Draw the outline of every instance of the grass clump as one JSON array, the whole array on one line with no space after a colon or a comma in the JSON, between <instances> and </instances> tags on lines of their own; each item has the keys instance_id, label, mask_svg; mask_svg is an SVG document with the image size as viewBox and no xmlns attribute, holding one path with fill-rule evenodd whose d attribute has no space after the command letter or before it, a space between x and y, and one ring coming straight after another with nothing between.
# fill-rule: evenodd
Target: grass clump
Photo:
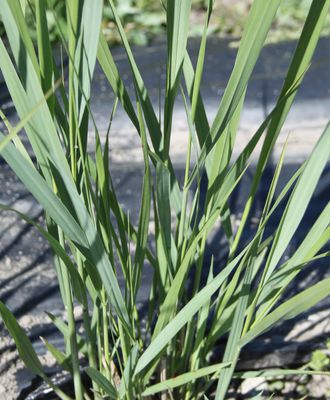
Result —
<instances>
[{"instance_id":1,"label":"grass clump","mask_svg":"<svg viewBox=\"0 0 330 400\"><path fill-rule=\"evenodd\" d=\"M253 371L241 374L235 369L240 353L246 345L281 321L302 313L330 294L330 277L279 303L281 296L287 287L312 260L329 256L322 250L329 239L330 203L311 225L309 233L288 260L281 258L299 226L330 154L330 124L326 127L311 154L275 198L275 193L284 158L282 153L271 183L256 233L247 244L241 241L264 170L314 52L330 5L330 0L313 0L276 105L235 161L232 157L239 120L249 79L276 15L281 0L255 0L250 10L232 72L214 120L209 124L200 91L206 47L206 36L214 1L208 1L196 67L192 65L187 49L191 0L167 0L165 9L167 40L166 81L162 121L157 117L132 52L116 6L112 0L106 3L110 8L130 65L135 88L135 97L129 96L101 28L104 3L100 0L74 0L66 2L66 32L60 30L62 45L69 59L68 74L65 82L53 56L46 15L46 1L37 0L35 17L37 48L33 45L20 0L2 0L0 12L5 25L10 51L0 41L0 67L21 122L15 128L7 121L8 132L0 135L1 155L44 209L46 226L42 226L24 216L47 240L52 249L62 298L67 315L66 322L49 315L64 338L66 351L62 352L49 343L44 343L60 366L72 375L75 399L92 398L128 399L155 398L196 399L205 396L219 400L224 399L233 378L318 373L323 371L289 370ZM96 61L100 64L116 97L115 108L120 101L141 140L144 164L144 174L138 223L135 227L118 201L111 177L109 132L102 141L90 109L91 82ZM184 100L189 130L184 181L180 182L172 165L170 148L174 105L179 94ZM62 400L70 398L47 377L31 343L7 307L0 302L0 313L27 367L44 379ZM230 197L246 172L252 152L263 141L247 202L237 231L231 225ZM219 266L204 261L208 237L218 220L229 245L228 257ZM144 270L147 264L151 265L153 276L147 314L143 316L136 305ZM280 222L271 236L267 236L266 224L280 205L284 209ZM83 308L83 335L78 335L74 312L76 302ZM33 158L17 134L24 127L33 152ZM205 198L201 201L200 184L203 172L208 177ZM96 138L93 155L88 153L88 139L91 134ZM81 380L83 371L92 379L91 387L86 387ZM221 338L226 343L224 351L213 352ZM154 247L150 240L151 215L154 219ZM124 276L124 287L119 286L119 275ZM207 282L201 277L206 270ZM218 361L210 364L210 356Z\"/></svg>"}]
</instances>

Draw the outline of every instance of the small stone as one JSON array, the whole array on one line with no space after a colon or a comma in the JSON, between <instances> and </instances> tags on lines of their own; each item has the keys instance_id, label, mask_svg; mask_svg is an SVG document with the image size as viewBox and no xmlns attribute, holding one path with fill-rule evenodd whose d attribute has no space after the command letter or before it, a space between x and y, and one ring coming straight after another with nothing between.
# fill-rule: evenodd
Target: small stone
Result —
<instances>
[{"instance_id":1,"label":"small stone","mask_svg":"<svg viewBox=\"0 0 330 400\"><path fill-rule=\"evenodd\" d=\"M267 384L266 380L262 377L257 377L253 378L249 378L243 381L241 385L241 391L242 395L251 394L253 394L251 392L264 390L267 389Z\"/></svg>"}]
</instances>

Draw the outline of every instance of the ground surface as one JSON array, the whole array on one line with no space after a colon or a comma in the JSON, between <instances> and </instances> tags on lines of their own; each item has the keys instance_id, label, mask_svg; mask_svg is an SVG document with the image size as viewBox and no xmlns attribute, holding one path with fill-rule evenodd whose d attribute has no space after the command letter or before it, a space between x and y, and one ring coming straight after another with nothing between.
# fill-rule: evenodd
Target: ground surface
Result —
<instances>
[{"instance_id":1,"label":"ground surface","mask_svg":"<svg viewBox=\"0 0 330 400\"><path fill-rule=\"evenodd\" d=\"M8 212L0 212L0 299L6 303L15 314L32 339L36 349L50 368L54 364L44 351L38 336L44 336L60 346L56 333L43 312L47 310L57 315L63 314L49 248L33 229ZM289 175L304 159L321 133L329 118L330 102L330 39L321 39L312 64L275 149L274 158L278 155L289 132L290 142L286 161L285 174ZM269 340L270 336L263 338L243 354L241 364L243 368L259 368L272 366L293 365L306 360L308 352L329 337L330 325L329 300L316 307L311 314L284 324L276 329ZM290 42L266 47L256 68L248 91L235 152L239 152L274 104L295 44ZM141 162L142 158L138 137L124 115L123 111L119 109L112 128L111 145L112 174L121 201L134 220L137 216L139 204L139 195L142 173ZM227 41L210 38L202 89L209 118L214 116L235 58L235 50L230 48ZM13 344L0 322L0 394L3 400L17 399L21 390L31 384L32 375L24 369L14 350ZM153 103L157 105L159 90L164 81L165 43L160 39L147 48L135 49L136 58L150 91ZM42 218L42 211L5 164L0 162L0 203L9 204L36 218ZM113 96L98 66L97 67L92 106L99 129L103 135L107 127ZM186 150L186 123L182 103L178 102L176 106L172 147L173 160L177 170L181 172ZM306 228L312 219L329 200L329 169L327 169L304 224L298 232L297 243L303 236ZM314 269L309 270L292 290L296 291L330 273L328 263L321 263ZM129 70L123 51L118 48L114 50L116 60L128 86L132 90ZM249 177L240 186L234 207L238 216L249 184ZM7 101L5 89L2 85L0 96L5 110L9 112L12 105ZM191 55L197 55L197 41L191 41ZM211 239L210 247L218 245L220 239L215 234ZM148 278L144 283L148 287ZM145 297L142 292L141 301Z\"/></svg>"}]
</instances>

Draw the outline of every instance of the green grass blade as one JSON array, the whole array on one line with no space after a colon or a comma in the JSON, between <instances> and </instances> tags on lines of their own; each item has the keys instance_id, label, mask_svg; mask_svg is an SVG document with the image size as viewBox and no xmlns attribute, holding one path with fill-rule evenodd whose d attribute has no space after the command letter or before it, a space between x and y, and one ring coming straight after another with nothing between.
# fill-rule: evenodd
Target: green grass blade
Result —
<instances>
[{"instance_id":1,"label":"green grass blade","mask_svg":"<svg viewBox=\"0 0 330 400\"><path fill-rule=\"evenodd\" d=\"M46 314L49 318L50 320L58 330L64 337L64 338L68 338L69 336L69 329L67 323L63 321L60 317L57 317L49 312L46 312ZM75 336L77 337L77 341L78 349L83 357L87 355L87 348L85 340L78 334Z\"/></svg>"},{"instance_id":2,"label":"green grass blade","mask_svg":"<svg viewBox=\"0 0 330 400\"><path fill-rule=\"evenodd\" d=\"M51 190L43 179L33 167L23 157L12 144L8 144L2 151L2 155L7 162L25 185L29 191L33 194L40 204L48 208L51 216L63 229L71 240L82 246L86 245L86 237L79 226L70 213ZM3 139L4 135L0 134L0 139Z\"/></svg>"},{"instance_id":3,"label":"green grass blade","mask_svg":"<svg viewBox=\"0 0 330 400\"><path fill-rule=\"evenodd\" d=\"M46 93L51 89L53 82L53 59L50 40L48 32L48 29L46 13L45 1L41 0L37 0L35 6L36 4L36 28L37 32L38 54L43 91ZM51 111L53 113L55 104L55 100L54 95L48 99L48 104Z\"/></svg>"},{"instance_id":4,"label":"green grass blade","mask_svg":"<svg viewBox=\"0 0 330 400\"><path fill-rule=\"evenodd\" d=\"M30 341L22 329L17 322L14 316L4 304L0 300L0 311L1 317L7 328L13 338L15 342L20 356L25 365L34 373L43 377L45 375L41 363L36 354Z\"/></svg>"},{"instance_id":5,"label":"green grass blade","mask_svg":"<svg viewBox=\"0 0 330 400\"><path fill-rule=\"evenodd\" d=\"M100 35L99 40L97 57L101 67L113 90L116 95L117 96L126 112L136 129L139 130L139 122L135 111L128 93L122 80L118 70L116 66L103 33L101 31Z\"/></svg>"},{"instance_id":6,"label":"green grass blade","mask_svg":"<svg viewBox=\"0 0 330 400\"><path fill-rule=\"evenodd\" d=\"M70 400L70 397L64 394L62 391L52 384L51 380L47 378L40 361L29 339L23 330L17 322L14 316L4 304L0 300L0 314L7 328L14 340L21 359L23 361L27 368L47 382L61 399L66 400Z\"/></svg>"},{"instance_id":7,"label":"green grass blade","mask_svg":"<svg viewBox=\"0 0 330 400\"><path fill-rule=\"evenodd\" d=\"M136 297L137 290L140 283L141 275L146 252L150 220L151 202L151 173L149 163L147 144L147 139L141 110L139 106L138 107L139 121L141 133L141 138L143 150L144 164L145 165L143 182L142 187L142 194L139 220L136 244L136 249L134 259L134 265L133 272L134 276L133 280L134 286L134 294Z\"/></svg>"},{"instance_id":8,"label":"green grass blade","mask_svg":"<svg viewBox=\"0 0 330 400\"><path fill-rule=\"evenodd\" d=\"M233 251L237 248L240 238L249 214L262 174L281 129L296 96L296 92L294 92L283 101L283 94L301 82L309 65L319 39L321 32L330 4L330 0L314 1L312 3L306 20L296 49L289 67L277 105L281 101L281 107L276 107L277 111L271 121L258 161L257 168L252 185L248 201L244 210L241 222L235 240L233 247Z\"/></svg>"},{"instance_id":9,"label":"green grass blade","mask_svg":"<svg viewBox=\"0 0 330 400\"><path fill-rule=\"evenodd\" d=\"M221 369L226 367L230 365L230 363L221 363L202 368L198 370L185 373L174 378L166 380L160 383L158 383L147 388L142 394L142 396L149 396L166 390L170 390L177 387L187 384L196 379L202 378L209 375L218 374Z\"/></svg>"},{"instance_id":10,"label":"green grass blade","mask_svg":"<svg viewBox=\"0 0 330 400\"><path fill-rule=\"evenodd\" d=\"M279 369L272 368L270 369L255 371L238 372L234 374L235 378L241 379L245 379L257 377L261 377L268 378L282 376L297 376L306 375L311 376L315 375L326 376L330 376L330 371L318 371L303 369Z\"/></svg>"},{"instance_id":11,"label":"green grass blade","mask_svg":"<svg viewBox=\"0 0 330 400\"><path fill-rule=\"evenodd\" d=\"M90 367L89 367L85 369L85 370L88 375L99 387L103 389L109 398L113 400L117 400L118 399L118 395L117 391L110 381L102 374L94 368Z\"/></svg>"},{"instance_id":12,"label":"green grass blade","mask_svg":"<svg viewBox=\"0 0 330 400\"><path fill-rule=\"evenodd\" d=\"M217 302L218 304L215 310L215 314L216 316L210 329L206 344L207 348L211 348L217 340L218 340L230 329L234 313L239 296L243 289L243 280L240 279L242 270L244 266L244 261L243 259L237 269L236 267L235 273L230 281L230 283L225 286L222 292L219 291ZM254 279L266 255L268 249L266 245L263 249L262 245L260 251L253 265L253 270L252 275Z\"/></svg>"},{"instance_id":13,"label":"green grass blade","mask_svg":"<svg viewBox=\"0 0 330 400\"><path fill-rule=\"evenodd\" d=\"M160 154L161 136L161 131L160 126L155 113L146 88L132 52L129 44L123 27L121 22L116 8L112 0L109 0L110 6L114 16L117 28L120 34L131 68L135 84L136 90L140 99L145 119L149 132L151 140L153 144L154 150L156 154Z\"/></svg>"},{"instance_id":14,"label":"green grass blade","mask_svg":"<svg viewBox=\"0 0 330 400\"><path fill-rule=\"evenodd\" d=\"M206 48L207 35L207 31L210 20L212 13L214 2L214 0L208 0L207 13L205 20L201 41L198 55L192 91L191 102L191 116L193 121L195 121L197 107L199 99L200 92L200 88L203 72L205 56Z\"/></svg>"},{"instance_id":15,"label":"green grass blade","mask_svg":"<svg viewBox=\"0 0 330 400\"><path fill-rule=\"evenodd\" d=\"M93 272L100 276L118 315L124 324L128 332L132 332L129 327L130 321L127 311L119 286L118 282L112 267L105 253L104 248L98 235L95 229L92 225L90 219L84 221L82 229L68 210L53 192L49 188L45 181L41 177L12 145L8 144L2 154L5 159L27 188L47 211L53 219L63 230L70 240L79 246L80 251L91 261L92 265L96 265L98 269ZM80 204L81 200L78 196L76 200L76 204ZM87 215L85 210L80 216ZM4 137L0 133L0 140Z\"/></svg>"},{"instance_id":16,"label":"green grass blade","mask_svg":"<svg viewBox=\"0 0 330 400\"><path fill-rule=\"evenodd\" d=\"M285 302L253 326L242 338L239 344L242 347L260 335L268 330L279 321L293 318L296 316L309 309L325 298L330 295L330 278L327 278L307 289L301 292Z\"/></svg>"},{"instance_id":17,"label":"green grass blade","mask_svg":"<svg viewBox=\"0 0 330 400\"><path fill-rule=\"evenodd\" d=\"M80 98L80 103L78 106L79 114L78 121L81 123L85 110L86 102L89 101L91 90L91 82L96 62L97 48L99 40L101 20L102 20L103 0L84 0L83 2L82 13L79 32L80 37L77 38L77 43L74 56L75 71L75 84L76 96ZM81 92L84 95L80 95Z\"/></svg>"},{"instance_id":18,"label":"green grass blade","mask_svg":"<svg viewBox=\"0 0 330 400\"><path fill-rule=\"evenodd\" d=\"M28 152L20 138L16 135L13 135L12 139L13 143L23 156L30 164L30 165L34 166L34 165L30 156ZM11 124L8 119L2 111L0 109L0 119L1 117L3 123L6 127L9 133L14 131L14 127Z\"/></svg>"},{"instance_id":19,"label":"green grass blade","mask_svg":"<svg viewBox=\"0 0 330 400\"><path fill-rule=\"evenodd\" d=\"M302 242L292 256L284 265L276 270L270 280L270 282L275 280L282 275L286 275L288 271L294 268L294 264L295 265L301 264L306 262L318 252L327 242L328 237L329 233L330 217L330 203L328 203L317 219L314 224L309 231Z\"/></svg>"},{"instance_id":20,"label":"green grass blade","mask_svg":"<svg viewBox=\"0 0 330 400\"><path fill-rule=\"evenodd\" d=\"M0 209L15 212L19 217L23 219L28 223L35 227L39 232L47 241L52 248L55 254L60 257L63 262L68 270L72 280L73 289L77 299L81 304L85 304L87 301L84 284L78 272L72 262L70 258L65 250L57 240L48 232L37 223L33 220L24 214L10 207L6 206L0 204Z\"/></svg>"},{"instance_id":21,"label":"green grass blade","mask_svg":"<svg viewBox=\"0 0 330 400\"><path fill-rule=\"evenodd\" d=\"M138 361L135 371L135 375L143 370L151 361L155 359L164 348L175 336L185 324L191 320L196 312L208 302L213 294L217 291L223 282L229 275L243 256L246 250L245 250L223 269L213 280L197 293L159 333L152 339L151 343L141 356Z\"/></svg>"},{"instance_id":22,"label":"green grass blade","mask_svg":"<svg viewBox=\"0 0 330 400\"><path fill-rule=\"evenodd\" d=\"M119 391L119 399L124 399L128 397L133 398L134 394L133 388L134 386L134 381L132 378L135 366L137 361L138 355L138 350L139 350L137 345L135 345L131 350L128 360L124 369L120 384L118 391Z\"/></svg>"},{"instance_id":23,"label":"green grass blade","mask_svg":"<svg viewBox=\"0 0 330 400\"><path fill-rule=\"evenodd\" d=\"M253 2L243 34L238 52L233 70L221 102L218 111L211 128L211 138L214 139L222 132L229 122L238 105L241 98L246 88L253 69L257 60L277 10L281 1L279 0L257 0Z\"/></svg>"},{"instance_id":24,"label":"green grass blade","mask_svg":"<svg viewBox=\"0 0 330 400\"><path fill-rule=\"evenodd\" d=\"M297 90L298 87L295 82L275 106L267 117L261 124L239 156L227 172L222 186L218 183L223 181L221 176L217 178L208 190L212 193L217 194L216 198L222 201L224 194L227 191L224 188L230 187L246 166L247 162L260 140L270 121L274 116L279 107L279 105L293 93ZM190 176L187 186L190 187L197 175L204 168L205 162L205 152L203 157L199 157L200 159L194 168ZM215 207L217 207L217 202L214 200Z\"/></svg>"},{"instance_id":25,"label":"green grass blade","mask_svg":"<svg viewBox=\"0 0 330 400\"><path fill-rule=\"evenodd\" d=\"M51 354L59 365L65 370L71 373L72 375L72 366L70 362L70 358L67 357L63 352L59 350L53 345L44 338L41 337L41 339L47 349Z\"/></svg>"},{"instance_id":26,"label":"green grass blade","mask_svg":"<svg viewBox=\"0 0 330 400\"><path fill-rule=\"evenodd\" d=\"M204 234L210 230L214 224L217 218L218 213L214 213L204 225L198 233L193 239L191 244L186 251L181 263L177 270L175 277L172 282L165 299L160 309L160 313L154 331L154 336L158 335L163 326L168 322L172 314L175 310L180 291L182 290L182 286L190 265L199 243Z\"/></svg>"},{"instance_id":27,"label":"green grass blade","mask_svg":"<svg viewBox=\"0 0 330 400\"><path fill-rule=\"evenodd\" d=\"M239 356L240 348L238 343L241 336L244 322L244 318L248 304L251 284L253 277L253 265L256 258L252 256L247 259L247 264L243 280L243 284L235 310L235 312L225 350L223 358L223 362L227 362L230 360L232 363L229 368L221 371L218 381L215 398L218 400L225 398ZM252 252L254 247L252 246Z\"/></svg>"},{"instance_id":28,"label":"green grass blade","mask_svg":"<svg viewBox=\"0 0 330 400\"><path fill-rule=\"evenodd\" d=\"M171 246L172 242L171 233L171 225L170 202L170 175L169 171L164 164L160 161L157 165L156 170L156 181L157 197L158 213L160 228L160 232L162 240L163 251L166 257L168 265L168 268L171 268Z\"/></svg>"},{"instance_id":29,"label":"green grass blade","mask_svg":"<svg viewBox=\"0 0 330 400\"><path fill-rule=\"evenodd\" d=\"M194 94L194 90L195 74L193 66L188 53L186 53L183 65L183 71L186 85L191 103L194 95L198 98L195 100L196 104L195 122L196 130L200 147L203 146L210 129L208 121L206 114L205 108L200 92Z\"/></svg>"},{"instance_id":30,"label":"green grass blade","mask_svg":"<svg viewBox=\"0 0 330 400\"><path fill-rule=\"evenodd\" d=\"M166 89L164 112L164 144L163 142L164 160L166 163L169 156L173 110L176 96L178 91L183 63L185 55L188 36L189 18L192 0L169 0L166 5L167 17L167 43L168 47L167 56L167 66Z\"/></svg>"},{"instance_id":31,"label":"green grass blade","mask_svg":"<svg viewBox=\"0 0 330 400\"><path fill-rule=\"evenodd\" d=\"M282 265L277 269L274 272L260 294L260 301L261 305L257 312L256 321L260 320L260 317L266 314L274 305L287 286L299 273L308 263L319 257L315 255L327 244L330 239L330 202L324 209L302 242L289 260ZM265 301L268 297L270 292L272 293L269 299ZM320 255L320 257L324 257L328 255L326 252L324 256Z\"/></svg>"},{"instance_id":32,"label":"green grass blade","mask_svg":"<svg viewBox=\"0 0 330 400\"><path fill-rule=\"evenodd\" d=\"M22 130L31 119L38 110L38 108L44 104L53 94L57 87L59 83L58 84L54 86L56 87L50 89L42 99L33 107L31 109L29 113L14 127L13 128L10 124L6 124L9 131L9 134L5 136L5 138L0 141L0 153L1 153L5 146L11 141L13 141L16 146L15 139L16 135ZM20 141L21 146L23 146L23 143L22 145ZM26 154L25 151L24 154Z\"/></svg>"},{"instance_id":33,"label":"green grass blade","mask_svg":"<svg viewBox=\"0 0 330 400\"><path fill-rule=\"evenodd\" d=\"M1 8L0 12L8 37L13 54L16 61L20 55L23 61L28 56L33 64L33 68L40 78L40 73L38 61L29 31L21 6L18 0L3 0L1 3ZM19 71L23 82L27 83L27 76L25 68L25 62L18 64ZM17 38L20 36L22 45L18 49L17 42Z\"/></svg>"},{"instance_id":34,"label":"green grass blade","mask_svg":"<svg viewBox=\"0 0 330 400\"><path fill-rule=\"evenodd\" d=\"M60 158L64 169L67 164L59 141L57 137L55 128L47 104L41 104L34 114L26 127L26 131L38 161L47 180L51 182L49 167L49 161L47 155L50 153L56 157ZM0 44L0 67L10 93L19 116L23 120L25 116L30 114L31 104L37 104L44 96L40 86L40 83L31 63L27 59L27 71L29 71L29 78L26 83L27 89L25 91L17 75L13 65L1 39ZM44 130L45 125L48 129Z\"/></svg>"},{"instance_id":35,"label":"green grass blade","mask_svg":"<svg viewBox=\"0 0 330 400\"><path fill-rule=\"evenodd\" d=\"M267 271L265 279L268 280L279 261L282 255L294 234L304 214L324 168L329 159L330 153L330 125L329 123L316 145L313 151L307 161L304 170L297 183L285 209L275 236L273 245L270 252L265 268Z\"/></svg>"}]
</instances>

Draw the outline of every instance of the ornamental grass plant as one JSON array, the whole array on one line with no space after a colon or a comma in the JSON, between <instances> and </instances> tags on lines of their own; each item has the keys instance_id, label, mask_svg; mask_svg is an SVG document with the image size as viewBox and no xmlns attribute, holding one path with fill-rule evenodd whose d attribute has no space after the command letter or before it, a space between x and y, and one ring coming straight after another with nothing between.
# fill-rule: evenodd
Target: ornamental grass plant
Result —
<instances>
[{"instance_id":1,"label":"ornamental grass plant","mask_svg":"<svg viewBox=\"0 0 330 400\"><path fill-rule=\"evenodd\" d=\"M34 0L33 5L37 37L36 44L31 39L24 16L24 0L0 0L0 12L6 30L7 42L0 41L0 68L20 121L15 127L1 114L8 130L0 134L1 156L44 209L45 224L41 225L24 214L19 215L34 226L48 242L53 252L54 262L66 316L64 321L49 313L50 318L63 337L65 352L45 340L45 345L60 367L72 375L75 399L224 399L233 380L256 376L271 376L297 374L315 374L319 371L281 369L240 373L237 369L238 358L245 346L279 322L295 317L330 295L330 278L324 279L283 301L282 296L286 289L312 261L330 256L324 249L330 238L330 203L311 224L307 235L288 259L282 257L298 229L330 154L330 124L326 127L307 159L280 190L276 191L285 157L285 148L278 161L255 233L247 242L242 240L262 177L275 144L309 66L330 6L330 0L313 0L276 104L237 158L232 157L247 86L281 0L254 0L247 19L233 68L213 121L208 120L200 91L207 44L207 29L212 14L213 0L209 1L196 65L192 64L187 48L191 0L168 0L163 4L167 22L167 48L166 81L161 121L154 109L113 1L108 0L131 70L136 95L129 95L101 29L103 0L71 0L66 2L66 30L62 32L62 48L68 60L68 72L64 74L52 51L46 17L47 0ZM112 131L101 137L90 106L92 76L97 61L100 65L116 98L113 113L119 101L140 138L144 167L138 224L134 225L118 200L112 180L112 166L109 159ZM60 399L72 398L47 376L29 339L6 306L0 302L0 314L26 367L46 381ZM170 148L175 101L179 96L183 99L189 129L184 179L180 181L172 163ZM247 201L237 230L232 224L231 195L246 173L253 151L261 144ZM226 258L218 266L213 259L207 264L204 257L209 235L219 222L229 248ZM147 310L144 314L137 306L142 277L148 264L153 275ZM270 218L280 206L283 211L279 223L270 235L266 228ZM83 309L82 331L78 334L74 311L76 304ZM201 196L201 176L207 176L206 192ZM92 152L88 146L91 135L96 143ZM23 127L29 143L20 139ZM221 339L225 343L224 350L216 346ZM124 284L120 288L118 276L124 276Z\"/></svg>"}]
</instances>

